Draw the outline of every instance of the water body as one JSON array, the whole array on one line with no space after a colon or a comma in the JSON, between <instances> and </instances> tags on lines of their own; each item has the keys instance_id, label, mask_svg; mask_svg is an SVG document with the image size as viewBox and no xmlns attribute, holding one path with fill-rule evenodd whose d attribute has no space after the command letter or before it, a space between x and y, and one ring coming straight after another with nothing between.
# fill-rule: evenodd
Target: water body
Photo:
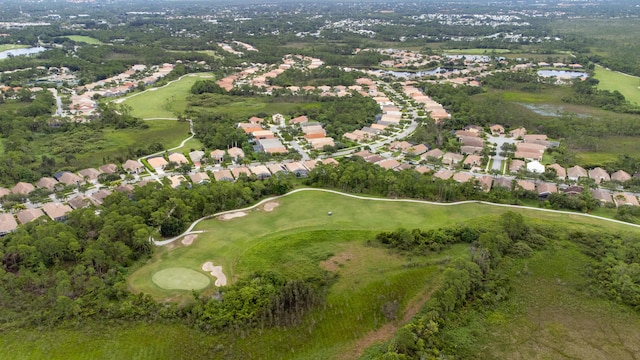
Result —
<instances>
[{"instance_id":1,"label":"water body","mask_svg":"<svg viewBox=\"0 0 640 360\"><path fill-rule=\"evenodd\" d=\"M446 73L448 70L439 67L432 70L425 71L409 72L395 71L375 70L372 72L382 75L389 75L400 78L400 77L407 78L414 78L418 77L429 76Z\"/></svg>"},{"instance_id":2,"label":"water body","mask_svg":"<svg viewBox=\"0 0 640 360\"><path fill-rule=\"evenodd\" d=\"M570 71L558 70L541 70L537 72L539 76L543 77L574 78L587 77L588 75L587 73L583 72Z\"/></svg>"},{"instance_id":3,"label":"water body","mask_svg":"<svg viewBox=\"0 0 640 360\"><path fill-rule=\"evenodd\" d=\"M567 115L572 116L570 115L576 116L579 118L588 118L589 116L585 114L581 114L571 113L566 112L563 107L549 105L547 104L539 104L517 103L520 105L540 115L550 117L561 117Z\"/></svg>"},{"instance_id":4,"label":"water body","mask_svg":"<svg viewBox=\"0 0 640 360\"><path fill-rule=\"evenodd\" d=\"M14 56L31 55L40 53L48 49L41 47L32 47L30 48L24 48L8 50L0 52L0 59L5 59L9 57L10 56Z\"/></svg>"}]
</instances>

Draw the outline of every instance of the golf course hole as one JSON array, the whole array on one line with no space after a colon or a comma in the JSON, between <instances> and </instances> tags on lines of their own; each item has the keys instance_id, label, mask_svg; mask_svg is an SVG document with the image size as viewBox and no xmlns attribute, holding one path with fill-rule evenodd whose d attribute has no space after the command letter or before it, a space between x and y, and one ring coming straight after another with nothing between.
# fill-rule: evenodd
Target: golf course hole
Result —
<instances>
[{"instance_id":1,"label":"golf course hole","mask_svg":"<svg viewBox=\"0 0 640 360\"><path fill-rule=\"evenodd\" d=\"M205 288L210 284L210 280L208 276L192 269L177 267L160 270L153 275L152 280L157 286L167 290L199 290Z\"/></svg>"}]
</instances>

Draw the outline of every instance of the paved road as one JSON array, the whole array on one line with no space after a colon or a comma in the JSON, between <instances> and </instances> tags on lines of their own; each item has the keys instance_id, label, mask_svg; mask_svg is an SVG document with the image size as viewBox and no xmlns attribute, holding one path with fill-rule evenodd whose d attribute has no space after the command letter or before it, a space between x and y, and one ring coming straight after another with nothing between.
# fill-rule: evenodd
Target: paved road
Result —
<instances>
[{"instance_id":1,"label":"paved road","mask_svg":"<svg viewBox=\"0 0 640 360\"><path fill-rule=\"evenodd\" d=\"M62 100L61 99L56 88L49 88L49 91L51 91L56 101L56 111L55 116L63 116Z\"/></svg>"},{"instance_id":2,"label":"paved road","mask_svg":"<svg viewBox=\"0 0 640 360\"><path fill-rule=\"evenodd\" d=\"M496 155L493 156L493 165L491 170L496 170L503 174L502 168L505 158L500 155L502 145L506 143L513 144L516 142L515 139L506 137L503 135L493 137L495 136L489 136L487 141L495 145Z\"/></svg>"}]
</instances>

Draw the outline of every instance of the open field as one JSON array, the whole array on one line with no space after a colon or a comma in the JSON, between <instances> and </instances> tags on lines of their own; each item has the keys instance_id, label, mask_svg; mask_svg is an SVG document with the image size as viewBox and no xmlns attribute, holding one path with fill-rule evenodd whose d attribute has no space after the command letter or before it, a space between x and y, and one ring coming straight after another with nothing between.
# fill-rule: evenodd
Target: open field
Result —
<instances>
[{"instance_id":1,"label":"open field","mask_svg":"<svg viewBox=\"0 0 640 360\"><path fill-rule=\"evenodd\" d=\"M190 90L192 86L197 80L208 79L214 79L212 73L202 73L198 74L191 74L160 88L150 88L141 93L137 93L127 98L121 102L132 108L132 115L143 118L174 118L185 111L187 104L186 98L190 95Z\"/></svg>"},{"instance_id":2,"label":"open field","mask_svg":"<svg viewBox=\"0 0 640 360\"><path fill-rule=\"evenodd\" d=\"M616 90L623 94L628 101L635 104L640 105L640 77L631 76L610 70L596 64L595 77L599 81L598 88L600 89L613 91Z\"/></svg>"},{"instance_id":3,"label":"open field","mask_svg":"<svg viewBox=\"0 0 640 360\"><path fill-rule=\"evenodd\" d=\"M100 45L105 44L99 40L89 36L73 35L65 36L65 38L67 38L75 42L84 43L92 45Z\"/></svg>"},{"instance_id":4,"label":"open field","mask_svg":"<svg viewBox=\"0 0 640 360\"><path fill-rule=\"evenodd\" d=\"M153 276L162 270L179 267L199 272L204 263L209 261L221 266L230 281L254 271L268 269L293 277L318 275L328 270L338 275L326 294L326 305L310 312L299 326L221 334L210 334L178 324L85 324L69 329L43 330L20 330L0 335L0 353L17 353L26 358L126 358L149 359L191 358L260 359L356 359L362 348L388 338L420 308L438 286L443 265L452 259L469 257L468 244L453 245L440 253L426 256L402 255L367 243L379 230L394 230L400 227L429 229L465 222L485 222L510 209L541 222L557 221L569 227L619 229L620 225L574 215L544 213L529 209L516 209L472 203L463 205L443 206L416 203L362 200L320 191L303 191L273 200L278 206L265 210L266 204L254 210L246 210L247 215L226 220L211 219L200 223L195 229L205 230L188 245L181 244L180 240L159 250L153 258L131 275L128 282L131 290L148 292L157 298L186 302L192 294L189 290L164 290L153 283ZM552 249L529 260L529 270L544 277L518 285L533 293L522 293L523 301L510 303L488 318L496 339L480 336L481 345L487 347L506 341L499 337L513 326L519 337L525 332L508 322L500 322L502 318L526 316L528 309L519 305L536 306L536 299L540 297L548 301L567 307L562 301L570 298L574 284L564 286L565 276L577 276L582 266L580 255L575 249ZM387 321L380 311L384 304L395 301L400 305L397 320ZM550 321L543 329L568 329L573 323L563 324L561 328L550 322L556 308L551 307L541 321ZM601 306L586 314L599 318L615 313ZM501 355L512 350L501 345L483 353ZM577 316L589 307L579 307L570 314ZM545 267L547 257L553 266ZM607 320L616 326L616 318ZM524 276L514 270L511 275Z\"/></svg>"},{"instance_id":5,"label":"open field","mask_svg":"<svg viewBox=\"0 0 640 360\"><path fill-rule=\"evenodd\" d=\"M27 45L11 44L0 44L0 52L3 51L11 50L16 49L25 48L29 47Z\"/></svg>"},{"instance_id":6,"label":"open field","mask_svg":"<svg viewBox=\"0 0 640 360\"><path fill-rule=\"evenodd\" d=\"M476 359L635 359L635 354L640 353L640 316L629 308L617 305L612 302L592 297L586 291L588 280L585 274L587 259L572 242L559 242L527 259L516 260L507 270L514 290L509 300L482 314L469 315L470 323L451 334L460 340L460 345L470 352L467 356ZM465 335L472 333L479 334L483 344L464 344Z\"/></svg>"}]
</instances>

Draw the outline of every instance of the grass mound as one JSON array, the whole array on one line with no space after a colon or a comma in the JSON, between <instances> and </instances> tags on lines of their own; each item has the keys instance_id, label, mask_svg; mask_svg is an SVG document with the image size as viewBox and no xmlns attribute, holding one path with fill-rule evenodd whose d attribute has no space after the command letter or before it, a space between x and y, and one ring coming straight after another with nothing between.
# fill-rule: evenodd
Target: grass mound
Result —
<instances>
[{"instance_id":1,"label":"grass mound","mask_svg":"<svg viewBox=\"0 0 640 360\"><path fill-rule=\"evenodd\" d=\"M175 267L176 268L169 268L158 271L153 275L152 280L156 285L164 289L171 290L199 290L207 287L210 283L210 279L205 275L197 271L191 269Z\"/></svg>"}]
</instances>

